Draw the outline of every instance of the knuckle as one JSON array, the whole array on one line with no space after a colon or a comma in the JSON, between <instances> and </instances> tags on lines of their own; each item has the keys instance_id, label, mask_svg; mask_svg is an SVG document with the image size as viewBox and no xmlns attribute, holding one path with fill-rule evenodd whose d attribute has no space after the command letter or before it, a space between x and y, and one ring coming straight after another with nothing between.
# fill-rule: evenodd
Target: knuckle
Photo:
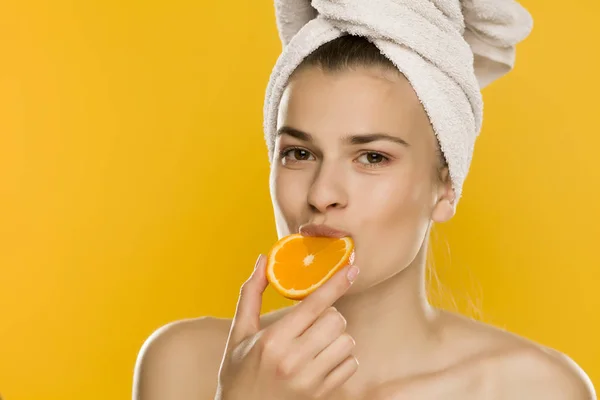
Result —
<instances>
[{"instance_id":1,"label":"knuckle","mask_svg":"<svg viewBox=\"0 0 600 400\"><path fill-rule=\"evenodd\" d=\"M300 394L304 397L311 399L316 397L319 393L322 385L322 377L317 373L313 373L304 369L300 371L296 371L294 377L290 381L290 385L292 389L295 393Z\"/></svg>"},{"instance_id":2,"label":"knuckle","mask_svg":"<svg viewBox=\"0 0 600 400\"><path fill-rule=\"evenodd\" d=\"M292 389L295 393L302 395L304 397L309 398L313 398L315 393L313 386L310 381L303 379L305 380L296 380L291 383Z\"/></svg>"},{"instance_id":3,"label":"knuckle","mask_svg":"<svg viewBox=\"0 0 600 400\"><path fill-rule=\"evenodd\" d=\"M241 286L239 292L240 297L245 297L250 290L251 286L251 282L248 280L249 281L245 281Z\"/></svg>"},{"instance_id":4,"label":"knuckle","mask_svg":"<svg viewBox=\"0 0 600 400\"><path fill-rule=\"evenodd\" d=\"M277 363L276 368L276 373L278 377L287 378L289 378L294 374L295 370L295 362L289 357L282 359Z\"/></svg>"},{"instance_id":5,"label":"knuckle","mask_svg":"<svg viewBox=\"0 0 600 400\"><path fill-rule=\"evenodd\" d=\"M257 344L264 358L271 360L279 360L282 352L281 347L277 341L272 334L266 333L258 340Z\"/></svg>"}]
</instances>

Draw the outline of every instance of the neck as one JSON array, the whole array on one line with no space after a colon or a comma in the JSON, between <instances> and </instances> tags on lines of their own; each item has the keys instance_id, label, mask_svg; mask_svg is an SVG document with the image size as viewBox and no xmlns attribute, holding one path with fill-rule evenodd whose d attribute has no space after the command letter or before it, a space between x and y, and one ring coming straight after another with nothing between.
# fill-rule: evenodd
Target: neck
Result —
<instances>
[{"instance_id":1,"label":"neck","mask_svg":"<svg viewBox=\"0 0 600 400\"><path fill-rule=\"evenodd\" d=\"M425 247L412 264L394 276L358 294L345 296L334 305L347 321L347 332L357 341L354 353L360 364L359 370L348 384L355 391L364 390L370 386L418 373L421 368L420 360L425 360L435 349L440 340L438 324L438 312L428 303L425 285Z\"/></svg>"}]
</instances>

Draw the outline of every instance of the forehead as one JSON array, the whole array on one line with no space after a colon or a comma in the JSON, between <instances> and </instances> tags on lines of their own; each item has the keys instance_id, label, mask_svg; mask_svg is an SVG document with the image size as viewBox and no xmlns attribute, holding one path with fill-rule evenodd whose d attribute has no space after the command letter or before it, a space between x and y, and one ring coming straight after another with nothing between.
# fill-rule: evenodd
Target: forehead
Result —
<instances>
[{"instance_id":1,"label":"forehead","mask_svg":"<svg viewBox=\"0 0 600 400\"><path fill-rule=\"evenodd\" d=\"M297 73L290 81L283 95L278 114L278 128L285 125L318 135L327 134L340 134L372 132L384 132L401 136L406 139L414 141L416 136L429 128L429 121L412 87L406 78L395 71L384 70L380 68L361 68L336 72L325 72L319 68L311 67Z\"/></svg>"}]
</instances>

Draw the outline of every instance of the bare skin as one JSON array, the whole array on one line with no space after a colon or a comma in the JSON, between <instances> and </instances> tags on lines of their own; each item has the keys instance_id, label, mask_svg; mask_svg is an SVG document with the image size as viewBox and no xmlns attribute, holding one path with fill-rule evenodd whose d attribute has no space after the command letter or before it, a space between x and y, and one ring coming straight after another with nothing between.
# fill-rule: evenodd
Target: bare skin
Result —
<instances>
[{"instance_id":1,"label":"bare skin","mask_svg":"<svg viewBox=\"0 0 600 400\"><path fill-rule=\"evenodd\" d=\"M432 399L502 399L596 400L592 384L582 370L566 356L499 329L430 306L426 299L424 272L427 237L432 223L444 223L454 216L455 207L452 187L445 170L439 171L435 137L426 115L409 83L398 73L373 67L330 73L314 68L302 70L291 80L280 106L275 154L271 171L271 193L279 236L295 232L304 223L326 224L350 232L356 243L355 264L361 272L353 284L342 271L298 305L259 316L261 296L267 284L262 261L242 289L234 320L203 318L176 322L156 332L143 347L136 366L133 398L137 400L172 399L262 400L322 398L332 400L367 399L427 400ZM386 133L396 140L368 137L372 133ZM347 135L363 135L349 140Z\"/></svg>"}]
</instances>

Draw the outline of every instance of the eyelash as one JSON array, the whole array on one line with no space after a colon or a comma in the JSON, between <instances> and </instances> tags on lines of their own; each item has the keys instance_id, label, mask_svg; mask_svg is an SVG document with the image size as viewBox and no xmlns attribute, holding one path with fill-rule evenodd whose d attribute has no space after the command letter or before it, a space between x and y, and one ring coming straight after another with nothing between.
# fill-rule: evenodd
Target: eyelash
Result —
<instances>
[{"instance_id":1,"label":"eyelash","mask_svg":"<svg viewBox=\"0 0 600 400\"><path fill-rule=\"evenodd\" d=\"M364 155L372 154L376 154L384 159L384 161L377 163L373 163L361 164L369 168L375 168L379 167L383 164L387 164L391 158L379 152L373 151L367 151L362 153L358 156L361 157ZM291 152L297 150L301 150L309 153L311 152L301 147L291 146L293 147L288 147L283 149L279 152L279 156L280 160L284 158ZM291 162L301 162L307 160L291 160Z\"/></svg>"}]
</instances>

